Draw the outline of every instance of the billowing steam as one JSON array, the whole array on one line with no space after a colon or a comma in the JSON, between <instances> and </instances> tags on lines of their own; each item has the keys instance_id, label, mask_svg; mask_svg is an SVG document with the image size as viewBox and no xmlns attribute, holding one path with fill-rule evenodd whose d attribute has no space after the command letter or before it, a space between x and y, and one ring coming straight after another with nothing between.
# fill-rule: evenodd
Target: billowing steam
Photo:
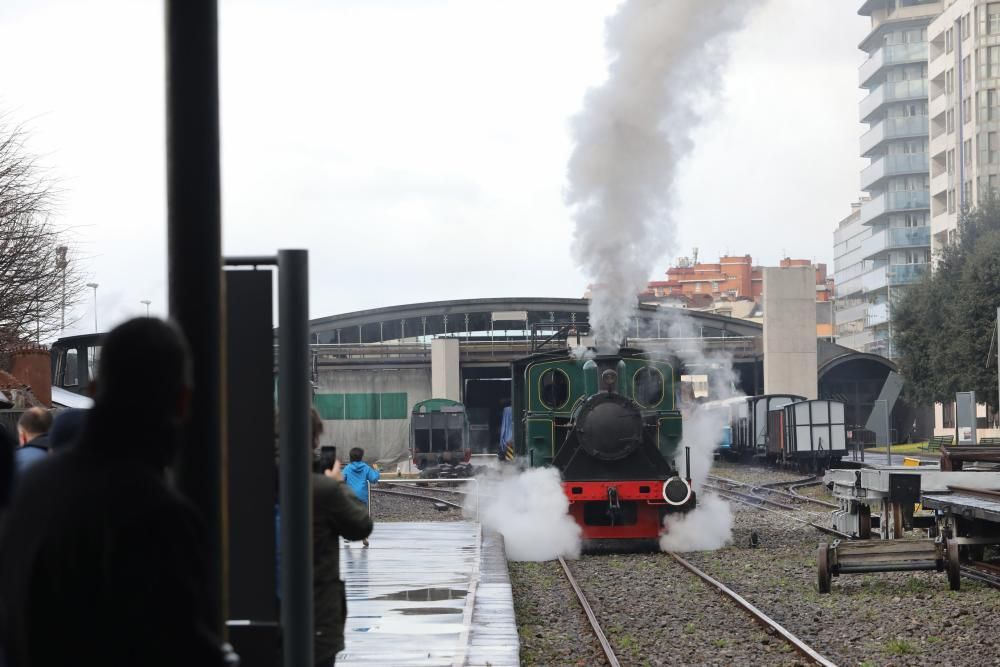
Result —
<instances>
[{"instance_id":1,"label":"billowing steam","mask_svg":"<svg viewBox=\"0 0 1000 667\"><path fill-rule=\"evenodd\" d=\"M665 521L666 533L661 537L660 545L663 550L686 551L719 549L731 539L733 516L727 501L701 492L713 463L715 450L720 442L723 430L727 424L725 412L693 409L686 411L683 427L683 439L674 464L680 470L685 470L684 446L690 448L692 484L698 496L699 505L693 512L676 517L668 516ZM667 309L662 316L670 339L683 339L685 343L672 348L688 370L709 375L709 400L722 400L743 395L736 388L739 379L733 368L732 356L724 351L706 353L693 322L681 309Z\"/></svg>"},{"instance_id":2,"label":"billowing steam","mask_svg":"<svg viewBox=\"0 0 1000 667\"><path fill-rule=\"evenodd\" d=\"M559 471L554 468L533 468L496 480L484 477L479 477L480 519L482 525L503 535L508 559L516 561L537 561L552 560L559 556L577 559L581 550L581 529L568 514L569 503L560 483ZM471 494L465 508L465 516L475 516L475 496Z\"/></svg>"},{"instance_id":3,"label":"billowing steam","mask_svg":"<svg viewBox=\"0 0 1000 667\"><path fill-rule=\"evenodd\" d=\"M668 531L660 537L660 548L665 551L698 551L719 549L730 541L732 533L733 517L729 504L715 495L699 496L699 504L696 509L675 519L667 519Z\"/></svg>"},{"instance_id":4,"label":"billowing steam","mask_svg":"<svg viewBox=\"0 0 1000 667\"><path fill-rule=\"evenodd\" d=\"M670 216L677 165L692 151L691 132L699 121L698 104L718 90L721 81L720 70L726 61L725 36L742 25L748 11L758 0L626 0L606 25L606 48L612 58L606 83L587 92L582 111L572 120L572 132L576 145L568 164L568 185L565 198L576 224L573 254L591 282L590 318L599 349L614 352L622 341L627 321L659 258L674 248L675 228Z\"/></svg>"}]
</instances>

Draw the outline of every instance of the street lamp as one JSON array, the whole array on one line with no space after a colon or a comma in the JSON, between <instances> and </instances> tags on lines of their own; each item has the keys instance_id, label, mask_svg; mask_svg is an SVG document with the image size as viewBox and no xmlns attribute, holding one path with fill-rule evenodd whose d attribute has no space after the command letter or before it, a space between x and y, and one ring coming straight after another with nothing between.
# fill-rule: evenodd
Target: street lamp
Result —
<instances>
[{"instance_id":1,"label":"street lamp","mask_svg":"<svg viewBox=\"0 0 1000 667\"><path fill-rule=\"evenodd\" d=\"M61 323L61 334L65 329L66 288L66 271L68 264L67 256L68 246L61 245L56 247L56 267L61 271L62 283Z\"/></svg>"},{"instance_id":2,"label":"street lamp","mask_svg":"<svg viewBox=\"0 0 1000 667\"><path fill-rule=\"evenodd\" d=\"M147 319L150 315L150 311L149 310L151 302L150 300L141 300L140 303L146 306L146 315Z\"/></svg>"},{"instance_id":3,"label":"street lamp","mask_svg":"<svg viewBox=\"0 0 1000 667\"><path fill-rule=\"evenodd\" d=\"M97 289L99 285L98 283L87 283L86 286L94 290L94 313L95 333L99 332L98 331L98 323L97 300Z\"/></svg>"}]
</instances>

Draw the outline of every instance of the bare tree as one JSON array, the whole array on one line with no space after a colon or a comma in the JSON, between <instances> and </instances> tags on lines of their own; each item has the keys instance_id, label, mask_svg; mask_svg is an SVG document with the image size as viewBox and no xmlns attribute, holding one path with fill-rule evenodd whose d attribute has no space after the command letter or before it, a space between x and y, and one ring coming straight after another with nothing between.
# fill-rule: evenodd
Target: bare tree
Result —
<instances>
[{"instance_id":1,"label":"bare tree","mask_svg":"<svg viewBox=\"0 0 1000 667\"><path fill-rule=\"evenodd\" d=\"M25 148L25 133L22 127L9 127L0 117L0 364L5 349L20 342L43 340L59 333L64 325L64 313L78 300L83 288L83 277L69 259L65 233L50 220L55 196L51 182L44 177L34 158Z\"/></svg>"}]
</instances>

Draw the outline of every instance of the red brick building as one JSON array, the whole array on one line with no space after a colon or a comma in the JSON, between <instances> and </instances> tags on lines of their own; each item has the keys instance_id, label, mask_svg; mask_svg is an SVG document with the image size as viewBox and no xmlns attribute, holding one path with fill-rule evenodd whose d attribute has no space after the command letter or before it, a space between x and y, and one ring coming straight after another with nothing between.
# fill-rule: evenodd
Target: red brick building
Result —
<instances>
[{"instance_id":1,"label":"red brick building","mask_svg":"<svg viewBox=\"0 0 1000 667\"><path fill-rule=\"evenodd\" d=\"M763 289L763 274L762 267L754 265L750 255L738 256L722 256L717 263L696 263L684 258L679 259L677 266L667 269L667 280L648 282L647 291L641 296L645 299L683 300L698 303L706 301L711 302L722 300L748 300L759 302ZM817 301L828 301L832 293L832 281L827 279L826 264L816 264ZM780 267L813 266L810 260L785 258L780 263Z\"/></svg>"}]
</instances>

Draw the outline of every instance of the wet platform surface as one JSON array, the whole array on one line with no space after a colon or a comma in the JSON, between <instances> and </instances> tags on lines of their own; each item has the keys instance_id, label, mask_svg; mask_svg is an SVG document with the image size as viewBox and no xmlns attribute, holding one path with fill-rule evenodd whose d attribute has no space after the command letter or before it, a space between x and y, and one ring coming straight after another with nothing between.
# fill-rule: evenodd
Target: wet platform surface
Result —
<instances>
[{"instance_id":1,"label":"wet platform surface","mask_svg":"<svg viewBox=\"0 0 1000 667\"><path fill-rule=\"evenodd\" d=\"M519 661L518 641L510 587L501 539L493 535L482 536L480 525L472 522L377 523L367 550L359 543L345 543L341 551L341 575L346 585L348 616L345 629L345 650L337 656L337 665L462 666L467 665L517 665Z\"/></svg>"}]
</instances>

